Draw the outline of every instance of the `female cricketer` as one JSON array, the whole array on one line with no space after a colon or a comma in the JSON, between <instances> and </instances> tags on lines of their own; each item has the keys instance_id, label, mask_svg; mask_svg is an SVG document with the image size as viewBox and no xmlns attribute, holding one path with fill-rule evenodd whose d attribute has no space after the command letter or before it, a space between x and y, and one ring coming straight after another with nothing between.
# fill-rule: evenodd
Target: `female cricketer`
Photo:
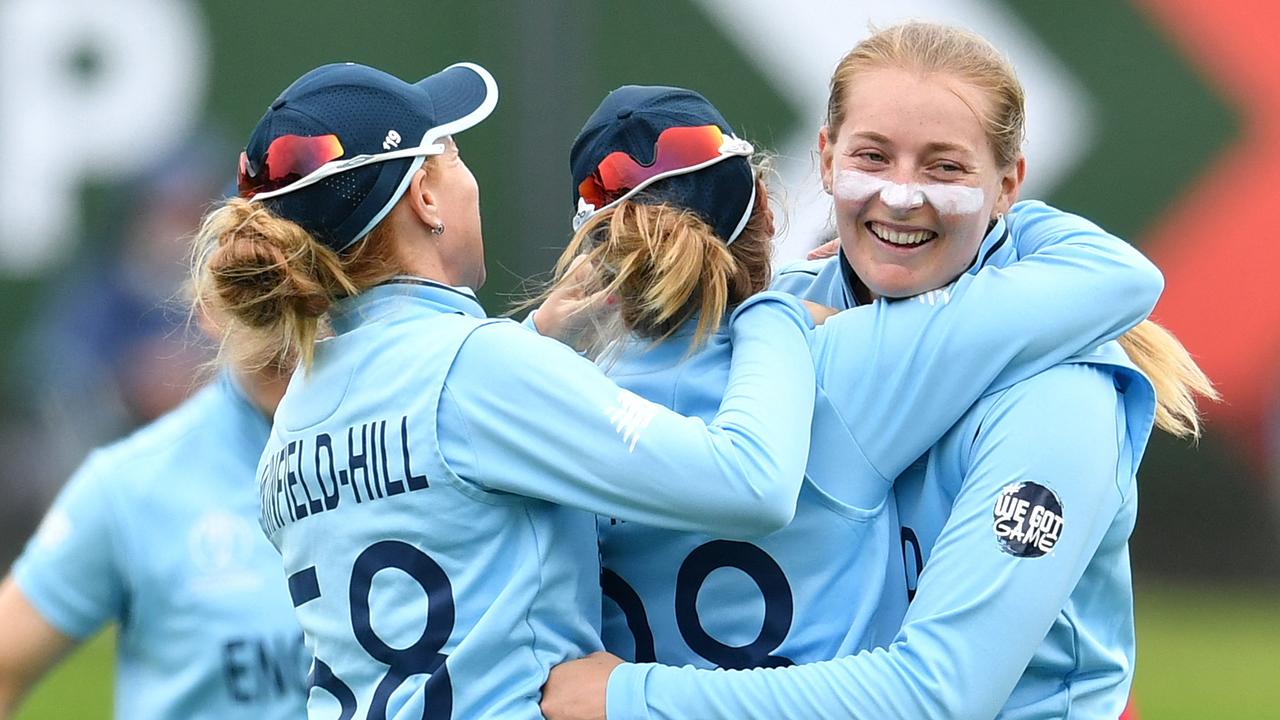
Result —
<instances>
[{"instance_id":1,"label":"female cricketer","mask_svg":"<svg viewBox=\"0 0 1280 720\"><path fill-rule=\"evenodd\" d=\"M791 520L802 483L815 395L808 312L787 296L759 293L736 307L728 326L734 348L718 409L708 420L681 416L613 384L588 360L511 322L487 320L471 293L485 278L476 184L451 137L485 118L497 99L492 77L475 65L461 64L412 85L364 66L319 67L286 89L259 123L241 160L242 196L210 214L201 230L195 266L202 300L261 338L264 349L294 348L302 359L278 410L258 472L264 529L283 557L290 593L314 659L308 710L315 716L378 717L404 712L456 717L538 717L539 689L551 664L600 647L596 515L743 540L777 531ZM938 354L963 333L932 332L962 312L906 304L851 312L849 341L904 351L935 335ZM1001 351L970 347L957 353L982 359L956 386L971 399L998 379L1054 362L1031 340ZM1153 303L1161 283L1157 272L1124 246L1074 275L1079 280L1103 266L1115 269L1116 302ZM904 468L951 424L927 418L900 445L849 465L852 473L876 472L869 462ZM942 399L915 389L892 402L905 414L955 403L954 418L970 401ZM977 283L969 295L997 302L1023 274L1053 281L1029 263L1011 279ZM937 353L914 380L951 375ZM1096 319L1077 319L1071 333L1097 340ZM322 318L333 335L316 342Z\"/></svg>"},{"instance_id":2,"label":"female cricketer","mask_svg":"<svg viewBox=\"0 0 1280 720\"><path fill-rule=\"evenodd\" d=\"M305 711L305 674L310 660L292 610L277 554L258 529L258 493L253 474L287 377L274 365L251 372L224 370L217 379L173 411L122 440L93 452L70 480L0 588L0 718L7 718L22 695L70 648L113 620L118 622L114 714L119 718L295 718Z\"/></svg>"},{"instance_id":3,"label":"female cricketer","mask_svg":"<svg viewBox=\"0 0 1280 720\"><path fill-rule=\"evenodd\" d=\"M798 300L778 293L739 308L731 328L737 351L720 411L708 422L679 415L623 390L577 354L510 321L488 320L473 295L485 275L477 185L451 137L482 121L497 104L497 86L485 69L463 62L412 85L368 66L329 64L307 73L278 96L256 127L241 158L240 194L205 217L193 258L198 301L268 354L289 350L300 357L258 468L262 527L281 554L290 595L313 658L307 710L312 717L381 718L396 716L537 718L539 689L551 664L600 648L596 513L741 537L766 534L790 520L803 473L814 393L806 336L813 321ZM706 491L690 494L684 473L708 478Z\"/></svg>"},{"instance_id":4,"label":"female cricketer","mask_svg":"<svg viewBox=\"0 0 1280 720\"><path fill-rule=\"evenodd\" d=\"M975 297L965 287L953 293L951 313L973 312L982 319L963 333L944 334L939 328L899 349L877 342L875 353L849 334L848 317L834 317L816 331L815 355L869 358L856 376L832 362L825 365L831 376L820 376L812 446L795 518L784 530L750 543L605 518L600 522L605 648L633 660L736 669L787 665L828 659L887 644L897 632L907 603L897 517L887 481L923 453L916 439L932 444L925 422L898 434L891 451L867 458L880 474L852 471L851 462L890 419L875 416L878 409L896 415L901 409L855 397L876 377L872 394L902 400L916 384L929 388L931 404L917 413L949 427L988 388L971 382L986 373L963 359L972 353L948 343L988 349L1011 342L989 312L968 310L987 279L998 285L1004 278L982 277ZM733 349L721 320L727 310L769 285L772 226L766 189L744 154L720 152L736 136L721 115L702 95L681 88L626 86L611 93L587 121L570 154L579 208L594 205L560 260L560 281L532 317L541 331L560 337L568 324L605 353L603 364L616 381L645 398L685 412L714 413ZM1040 204L1022 203L996 224L992 236L1023 247L1063 244L1049 252L1076 253L1090 269L1077 279L1082 289L1112 274L1150 269L1124 242L1100 232L1091 223ZM1118 312L1132 325L1144 317L1150 306L1131 297L1128 304L1022 306L1040 319L1016 344L1090 319L1100 328L1116 328ZM614 298L592 328L570 318L575 303L600 295ZM1044 342L1060 360L1105 338L1099 331ZM1041 283L1025 276L1010 292L1023 295ZM1044 267L1042 273L1070 283L1073 273ZM686 159L679 167L664 164L673 154ZM1018 269L1036 272L1044 257ZM1052 315L1076 316L1063 326ZM1095 269L1091 254L1107 259Z\"/></svg>"},{"instance_id":5,"label":"female cricketer","mask_svg":"<svg viewBox=\"0 0 1280 720\"><path fill-rule=\"evenodd\" d=\"M1148 323L1124 340L1132 360L1114 343L1081 353L1035 376L984 395L925 456L894 481L902 544L894 552L905 571L906 616L893 642L849 657L779 670L729 673L651 665L617 665L617 659L599 656L554 670L542 708L551 719L606 717L610 718L1015 717L1117 717L1124 707L1132 666L1132 612L1126 543L1134 518L1134 474L1154 418L1174 431L1195 432L1194 391L1208 386L1175 339ZM1022 257L1036 242L1018 244L980 231L1005 223L1016 231L1022 209L1041 216L1045 206L1021 204L1000 219L1000 203L1012 203L1021 180L1021 91L1011 69L986 42L966 32L922 23L883 30L854 49L836 69L828 119L820 138L824 184L833 195L843 250L838 258L785 271L776 285L837 307L900 298L951 304L966 278L1008 272L1036 256ZM819 388L829 374L846 372L848 357L817 357ZM812 554L840 552L834 535L808 543ZM866 430L891 443L892 425L875 424ZM977 214L977 228L957 220ZM1042 288L1028 285L1026 303Z\"/></svg>"}]
</instances>

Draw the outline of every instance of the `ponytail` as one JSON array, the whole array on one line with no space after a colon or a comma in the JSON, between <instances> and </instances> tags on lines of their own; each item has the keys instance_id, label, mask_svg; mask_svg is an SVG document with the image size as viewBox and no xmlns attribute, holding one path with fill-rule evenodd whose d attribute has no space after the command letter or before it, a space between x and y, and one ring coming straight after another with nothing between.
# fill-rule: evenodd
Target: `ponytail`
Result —
<instances>
[{"instance_id":1,"label":"ponytail","mask_svg":"<svg viewBox=\"0 0 1280 720\"><path fill-rule=\"evenodd\" d=\"M758 180L757 201L746 226L732 244L726 245L696 213L668 204L648 204L626 201L593 215L575 234L557 262L550 288L528 305L540 303L561 286L572 281L569 270L578 256L585 256L596 270L583 294L599 298L610 298L610 312L595 320L595 329L583 348L594 358L606 354L630 334L659 343L695 317L697 321L690 349L695 350L718 330L726 310L765 288L770 283L770 261L773 224L763 183Z\"/></svg>"},{"instance_id":2,"label":"ponytail","mask_svg":"<svg viewBox=\"0 0 1280 720\"><path fill-rule=\"evenodd\" d=\"M194 309L212 320L222 333L219 358L243 370L259 370L273 365L286 369L299 362L309 369L314 358L314 343L324 330L323 321L335 300L355 294L395 274L385 231L379 226L351 250L340 255L322 244L298 224L273 214L265 205L234 197L206 216L195 238L192 256L192 289Z\"/></svg>"},{"instance_id":3,"label":"ponytail","mask_svg":"<svg viewBox=\"0 0 1280 720\"><path fill-rule=\"evenodd\" d=\"M1201 433L1200 417L1196 404L1196 396L1216 401L1221 397L1211 382L1177 338L1166 329L1151 320L1143 322L1120 337L1119 342L1130 358L1152 381L1157 399L1156 422L1157 427L1179 438L1198 439Z\"/></svg>"}]
</instances>

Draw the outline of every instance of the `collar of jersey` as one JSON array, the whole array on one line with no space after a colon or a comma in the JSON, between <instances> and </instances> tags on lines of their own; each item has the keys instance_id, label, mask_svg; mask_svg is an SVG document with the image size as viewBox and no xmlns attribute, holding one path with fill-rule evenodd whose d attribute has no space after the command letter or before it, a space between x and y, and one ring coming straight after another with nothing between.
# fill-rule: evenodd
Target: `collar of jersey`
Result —
<instances>
[{"instance_id":1,"label":"collar of jersey","mask_svg":"<svg viewBox=\"0 0 1280 720\"><path fill-rule=\"evenodd\" d=\"M684 323L671 333L670 338L692 338L697 328L698 323L700 319L700 313L695 312ZM728 336L730 331L730 318L736 306L725 309L727 310L721 320L720 325L712 336Z\"/></svg>"},{"instance_id":2,"label":"collar of jersey","mask_svg":"<svg viewBox=\"0 0 1280 720\"><path fill-rule=\"evenodd\" d=\"M461 314L482 318L488 317L470 288L452 286L429 279L412 276L398 276L365 291L354 297L340 300L331 312L331 319L334 331L341 334L404 307L406 302L442 313Z\"/></svg>"},{"instance_id":3,"label":"collar of jersey","mask_svg":"<svg viewBox=\"0 0 1280 720\"><path fill-rule=\"evenodd\" d=\"M972 275L982 268L987 266L1002 267L1016 260L1015 251L1009 237L1009 231L1005 217L1001 215L984 238L975 257L975 260L967 272Z\"/></svg>"}]
</instances>

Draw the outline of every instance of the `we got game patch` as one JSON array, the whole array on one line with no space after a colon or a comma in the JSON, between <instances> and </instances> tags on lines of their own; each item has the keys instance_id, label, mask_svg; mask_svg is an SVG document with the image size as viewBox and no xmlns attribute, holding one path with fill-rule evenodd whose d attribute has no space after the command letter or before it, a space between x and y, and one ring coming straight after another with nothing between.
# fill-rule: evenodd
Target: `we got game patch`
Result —
<instances>
[{"instance_id":1,"label":"we got game patch","mask_svg":"<svg viewBox=\"0 0 1280 720\"><path fill-rule=\"evenodd\" d=\"M1011 555L1022 558L1037 558L1051 552L1060 537L1064 527L1063 509L1060 500L1052 490L1035 482L1023 481L1005 486L996 500L994 510L994 532L1002 550Z\"/></svg>"}]
</instances>

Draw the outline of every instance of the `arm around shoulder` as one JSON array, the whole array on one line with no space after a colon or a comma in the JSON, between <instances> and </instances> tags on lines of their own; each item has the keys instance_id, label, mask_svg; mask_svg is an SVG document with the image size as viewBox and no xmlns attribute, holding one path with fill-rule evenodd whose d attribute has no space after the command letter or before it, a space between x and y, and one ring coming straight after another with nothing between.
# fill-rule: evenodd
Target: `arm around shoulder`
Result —
<instances>
[{"instance_id":1,"label":"arm around shoulder","mask_svg":"<svg viewBox=\"0 0 1280 720\"><path fill-rule=\"evenodd\" d=\"M808 354L807 313L792 299L776 300L748 313L736 342L729 385L719 413L710 424L680 415L620 388L593 364L557 342L533 334L508 322L479 327L461 349L445 383L465 422L478 467L466 480L488 489L536 497L602 514L670 528L742 537L764 535L790 522L802 480L814 394L812 362ZM778 382L784 366L788 378Z\"/></svg>"},{"instance_id":2,"label":"arm around shoulder","mask_svg":"<svg viewBox=\"0 0 1280 720\"><path fill-rule=\"evenodd\" d=\"M991 717L998 713L1088 565L1125 496L1117 486L1118 442L1124 420L1115 392L1104 372L1085 366L1062 366L1009 390L982 419L982 429L968 459L969 468L951 514L933 550L899 637L889 646L844 658L790 668L731 672L625 664L613 669L608 681L608 718L614 720L696 717L712 720L752 720L825 717L917 718L922 717ZM992 517L999 517L1001 496L1023 480L1052 492L1062 515L1050 524L1057 537L1026 552L1016 539L1003 548Z\"/></svg>"},{"instance_id":3,"label":"arm around shoulder","mask_svg":"<svg viewBox=\"0 0 1280 720\"><path fill-rule=\"evenodd\" d=\"M882 302L844 312L819 329L817 351L823 386L843 408L856 408L860 420L852 430L869 463L884 477L892 479L929 447L983 394L1006 388L1126 332L1148 316L1163 289L1163 278L1157 268L1132 246L1082 218L1035 201L1016 204L1005 220L1020 259L1002 267L986 267L962 276L949 287L926 296Z\"/></svg>"},{"instance_id":4,"label":"arm around shoulder","mask_svg":"<svg viewBox=\"0 0 1280 720\"><path fill-rule=\"evenodd\" d=\"M1124 316L1130 328L1147 317L1153 309L1163 290L1164 278L1160 270L1135 247L1084 217L1064 211L1040 201L1030 200L1016 203L1006 216L1011 239L1021 259L1047 252L1046 258L1056 262L1068 263L1070 268L1087 270L1095 274L1097 289L1113 299L1115 312Z\"/></svg>"}]
</instances>

